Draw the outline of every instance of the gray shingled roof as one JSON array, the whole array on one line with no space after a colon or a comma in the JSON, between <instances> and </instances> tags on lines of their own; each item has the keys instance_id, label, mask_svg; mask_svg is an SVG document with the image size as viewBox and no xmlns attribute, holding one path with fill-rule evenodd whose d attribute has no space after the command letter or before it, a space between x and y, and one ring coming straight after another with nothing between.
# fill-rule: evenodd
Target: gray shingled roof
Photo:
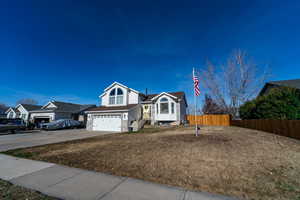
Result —
<instances>
[{"instance_id":1,"label":"gray shingled roof","mask_svg":"<svg viewBox=\"0 0 300 200\"><path fill-rule=\"evenodd\" d=\"M95 105L87 104L77 104L64 102L56 101L52 101L52 103L56 106L58 107L54 110L56 111L67 112L77 113L85 110L91 107L95 107Z\"/></svg>"},{"instance_id":2,"label":"gray shingled roof","mask_svg":"<svg viewBox=\"0 0 300 200\"><path fill-rule=\"evenodd\" d=\"M45 109L41 108L41 109L32 110L32 112L63 112L78 113L87 110L87 109L92 107L96 107L96 105L86 104L77 104L65 102L57 101L50 101L58 108L51 108Z\"/></svg>"},{"instance_id":3,"label":"gray shingled roof","mask_svg":"<svg viewBox=\"0 0 300 200\"><path fill-rule=\"evenodd\" d=\"M139 104L129 104L125 106L102 106L91 108L86 111L88 111L92 112L93 111L107 111L122 110L129 110L134 107L138 105Z\"/></svg>"},{"instance_id":4,"label":"gray shingled roof","mask_svg":"<svg viewBox=\"0 0 300 200\"><path fill-rule=\"evenodd\" d=\"M38 105L26 104L20 104L28 111L29 111L41 109L42 106Z\"/></svg>"},{"instance_id":5,"label":"gray shingled roof","mask_svg":"<svg viewBox=\"0 0 300 200\"><path fill-rule=\"evenodd\" d=\"M57 101L53 101L52 103L56 106L58 107L55 109L56 111L71 112L78 112L80 110L81 106L80 104L76 104L63 102Z\"/></svg>"},{"instance_id":6,"label":"gray shingled roof","mask_svg":"<svg viewBox=\"0 0 300 200\"><path fill-rule=\"evenodd\" d=\"M281 86L284 86L293 88L300 89L300 79L294 79L290 80L286 80L276 81L267 82L270 84Z\"/></svg>"}]
</instances>

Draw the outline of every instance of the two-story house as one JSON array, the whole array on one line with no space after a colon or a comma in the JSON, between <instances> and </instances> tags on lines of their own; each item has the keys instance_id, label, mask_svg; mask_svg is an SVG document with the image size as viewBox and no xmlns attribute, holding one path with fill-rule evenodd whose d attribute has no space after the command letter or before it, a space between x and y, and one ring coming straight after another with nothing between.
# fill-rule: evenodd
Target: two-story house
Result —
<instances>
[{"instance_id":1,"label":"two-story house","mask_svg":"<svg viewBox=\"0 0 300 200\"><path fill-rule=\"evenodd\" d=\"M26 122L28 122L30 114L31 111L34 110L39 109L43 106L36 105L26 104L19 104L14 108L10 107L6 112L7 116L7 118L20 118L24 120Z\"/></svg>"},{"instance_id":2,"label":"two-story house","mask_svg":"<svg viewBox=\"0 0 300 200\"><path fill-rule=\"evenodd\" d=\"M124 132L130 131L131 127L134 131L140 129L147 120L152 124L173 123L179 124L184 122L185 120L187 104L184 92L164 92L157 94L144 94L117 82L115 82L105 89L103 93L99 96L101 100L101 106L89 109L86 113L88 114L87 125L87 130Z\"/></svg>"}]
</instances>

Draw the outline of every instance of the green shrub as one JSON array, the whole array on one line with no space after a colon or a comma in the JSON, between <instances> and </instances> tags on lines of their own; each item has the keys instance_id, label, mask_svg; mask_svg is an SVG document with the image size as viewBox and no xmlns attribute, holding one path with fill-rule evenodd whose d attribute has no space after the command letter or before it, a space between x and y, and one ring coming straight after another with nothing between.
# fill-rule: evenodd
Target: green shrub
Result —
<instances>
[{"instance_id":1,"label":"green shrub","mask_svg":"<svg viewBox=\"0 0 300 200\"><path fill-rule=\"evenodd\" d=\"M274 88L266 95L257 97L257 98L251 101L246 102L245 104L241 106L239 111L241 119L290 119L288 120L296 119L300 119L300 94L299 90L291 88L283 87L278 88Z\"/></svg>"}]
</instances>

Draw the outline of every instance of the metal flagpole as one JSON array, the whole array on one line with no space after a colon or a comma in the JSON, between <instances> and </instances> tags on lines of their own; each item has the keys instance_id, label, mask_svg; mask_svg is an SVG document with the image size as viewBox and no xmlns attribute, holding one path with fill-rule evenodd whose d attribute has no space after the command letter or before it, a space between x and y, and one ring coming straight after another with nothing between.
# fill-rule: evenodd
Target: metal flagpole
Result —
<instances>
[{"instance_id":1,"label":"metal flagpole","mask_svg":"<svg viewBox=\"0 0 300 200\"><path fill-rule=\"evenodd\" d=\"M195 111L194 109L195 121L195 135L198 136L198 132L197 119L197 101L195 87L195 78L194 80L195 76L195 71L193 67L193 79L194 87L193 85L194 89L194 99L195 109L194 107Z\"/></svg>"}]
</instances>

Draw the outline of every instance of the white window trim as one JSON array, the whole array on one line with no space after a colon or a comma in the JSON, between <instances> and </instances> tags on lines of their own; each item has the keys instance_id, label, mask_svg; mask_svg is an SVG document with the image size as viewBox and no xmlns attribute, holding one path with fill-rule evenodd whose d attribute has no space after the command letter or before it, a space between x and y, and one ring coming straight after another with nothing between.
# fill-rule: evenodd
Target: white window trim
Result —
<instances>
[{"instance_id":1,"label":"white window trim","mask_svg":"<svg viewBox=\"0 0 300 200\"><path fill-rule=\"evenodd\" d=\"M166 97L162 97L159 101L160 107L160 114L170 114L170 100L167 98ZM167 104L167 112L162 112L162 104ZM162 101L162 99L166 99L168 101Z\"/></svg>"},{"instance_id":2,"label":"white window trim","mask_svg":"<svg viewBox=\"0 0 300 200\"><path fill-rule=\"evenodd\" d=\"M124 95L125 97L124 92L122 89L123 88L117 87L114 88L110 91L108 95L109 95L108 104L111 105L123 105L124 103ZM118 103L118 97L122 97L122 102L120 103ZM119 88L122 92L122 95L118 95L118 90ZM115 90L115 94L114 95L110 95L113 90ZM114 103L112 104L110 100L113 99L114 99Z\"/></svg>"}]
</instances>

